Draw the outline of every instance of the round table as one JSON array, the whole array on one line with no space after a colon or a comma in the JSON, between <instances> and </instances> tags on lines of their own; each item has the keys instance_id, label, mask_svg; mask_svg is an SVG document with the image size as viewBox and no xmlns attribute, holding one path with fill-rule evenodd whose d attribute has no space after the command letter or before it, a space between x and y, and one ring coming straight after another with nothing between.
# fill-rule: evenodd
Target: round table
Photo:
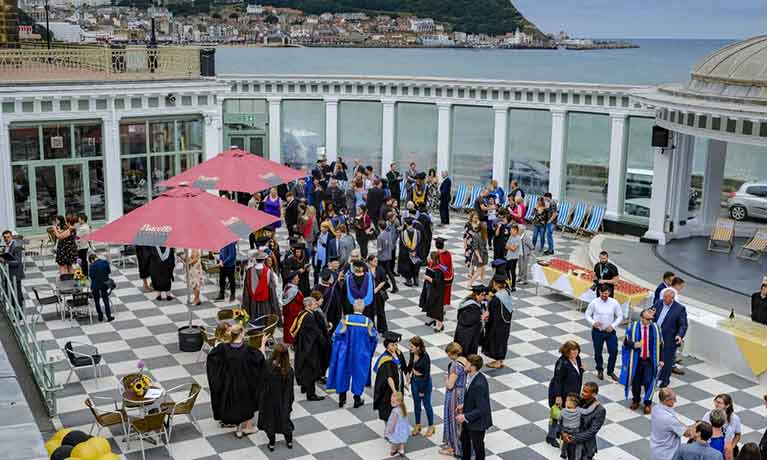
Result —
<instances>
[{"instance_id":1,"label":"round table","mask_svg":"<svg viewBox=\"0 0 767 460\"><path fill-rule=\"evenodd\" d=\"M138 409L141 414L145 415L152 410L158 409L166 394L165 390L159 384L152 384L147 391L148 394L152 390L160 390L159 394L150 398L145 395L141 397L139 396L131 389L124 388L122 394L123 404L126 409Z\"/></svg>"}]
</instances>

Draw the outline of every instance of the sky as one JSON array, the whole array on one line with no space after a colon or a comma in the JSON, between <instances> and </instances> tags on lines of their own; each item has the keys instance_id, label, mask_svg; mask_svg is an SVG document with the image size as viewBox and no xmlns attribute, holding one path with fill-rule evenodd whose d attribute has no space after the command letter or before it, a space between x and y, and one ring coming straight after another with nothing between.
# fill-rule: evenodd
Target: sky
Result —
<instances>
[{"instance_id":1,"label":"sky","mask_svg":"<svg viewBox=\"0 0 767 460\"><path fill-rule=\"evenodd\" d=\"M511 0L514 5L530 20L546 33L565 31L572 37L605 38L745 38L757 35L767 34L767 10L764 0Z\"/></svg>"}]
</instances>

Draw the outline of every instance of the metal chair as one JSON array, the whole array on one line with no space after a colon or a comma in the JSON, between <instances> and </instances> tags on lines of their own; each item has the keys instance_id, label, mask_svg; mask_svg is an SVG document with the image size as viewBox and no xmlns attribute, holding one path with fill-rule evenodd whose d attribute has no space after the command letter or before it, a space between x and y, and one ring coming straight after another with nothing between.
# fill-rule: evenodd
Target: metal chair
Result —
<instances>
[{"instance_id":1,"label":"metal chair","mask_svg":"<svg viewBox=\"0 0 767 460\"><path fill-rule=\"evenodd\" d=\"M120 425L124 435L127 431L126 424L128 420L128 416L123 408L119 407L115 399L95 396L91 396L85 400L85 404L94 416L94 420L88 435L92 435L94 427L99 426L95 436L99 436L103 429L109 429L110 427ZM112 403L114 406L114 410L106 411L95 406L97 401L102 401L106 403Z\"/></svg>"},{"instance_id":2,"label":"metal chair","mask_svg":"<svg viewBox=\"0 0 767 460\"><path fill-rule=\"evenodd\" d=\"M95 346L73 341L68 341L64 347L64 353L70 368L70 372L64 385L69 383L73 373L78 369L90 367L93 371L94 377L97 383L100 376L100 367L102 363L102 357Z\"/></svg>"},{"instance_id":3,"label":"metal chair","mask_svg":"<svg viewBox=\"0 0 767 460\"><path fill-rule=\"evenodd\" d=\"M217 320L220 321L228 320L233 319L234 315L234 310L230 308L223 308L225 309L220 309L217 313Z\"/></svg>"},{"instance_id":4,"label":"metal chair","mask_svg":"<svg viewBox=\"0 0 767 460\"><path fill-rule=\"evenodd\" d=\"M144 444L144 439L156 434L159 442L162 442L162 436L165 435L165 445L170 444L169 436L166 427L168 416L166 412L161 411L138 418L134 418L129 421L127 438L128 442L128 448L130 448L130 440L132 432L138 435L143 460L146 460ZM168 454L172 456L168 448Z\"/></svg>"},{"instance_id":5,"label":"metal chair","mask_svg":"<svg viewBox=\"0 0 767 460\"><path fill-rule=\"evenodd\" d=\"M197 358L196 362L201 362L206 363L203 358L218 342L218 338L214 335L210 335L207 329L203 328L200 332L202 339L203 346L201 348Z\"/></svg>"},{"instance_id":6,"label":"metal chair","mask_svg":"<svg viewBox=\"0 0 767 460\"><path fill-rule=\"evenodd\" d=\"M35 298L35 314L31 316L31 321L34 325L36 319L43 320L43 314L45 306L50 305L55 305L56 313L61 316L62 321L64 318L64 314L61 305L61 300L59 296L54 293L49 296L41 297L36 287L31 287Z\"/></svg>"},{"instance_id":7,"label":"metal chair","mask_svg":"<svg viewBox=\"0 0 767 460\"><path fill-rule=\"evenodd\" d=\"M168 423L168 442L172 439L173 422L176 415L186 415L190 420L197 431L202 435L202 431L192 413L197 398L201 390L201 386L195 382L191 383L183 384L170 389L167 392L168 395L178 392L187 387L189 388L187 395L183 400L176 402L170 400L161 404L161 411L168 413L169 418Z\"/></svg>"},{"instance_id":8,"label":"metal chair","mask_svg":"<svg viewBox=\"0 0 767 460\"><path fill-rule=\"evenodd\" d=\"M118 257L111 261L115 266L119 266L123 268L130 264L134 265L138 265L138 260L135 246L124 246L119 249ZM107 248L107 252L109 252L109 248Z\"/></svg>"},{"instance_id":9,"label":"metal chair","mask_svg":"<svg viewBox=\"0 0 767 460\"><path fill-rule=\"evenodd\" d=\"M63 273L59 275L59 280L62 281L69 281L74 279L74 274L70 273Z\"/></svg>"},{"instance_id":10,"label":"metal chair","mask_svg":"<svg viewBox=\"0 0 767 460\"><path fill-rule=\"evenodd\" d=\"M72 299L65 301L65 314L69 314L71 320L76 321L77 316L88 316L91 325L93 322L93 312L90 306L91 293L87 292L77 292L72 295Z\"/></svg>"}]
</instances>

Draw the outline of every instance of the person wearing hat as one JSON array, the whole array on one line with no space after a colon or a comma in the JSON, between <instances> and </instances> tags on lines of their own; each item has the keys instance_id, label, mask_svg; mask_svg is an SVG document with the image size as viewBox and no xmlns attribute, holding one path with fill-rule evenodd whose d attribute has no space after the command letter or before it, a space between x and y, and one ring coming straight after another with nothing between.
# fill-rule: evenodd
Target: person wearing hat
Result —
<instances>
[{"instance_id":1,"label":"person wearing hat","mask_svg":"<svg viewBox=\"0 0 767 460\"><path fill-rule=\"evenodd\" d=\"M339 407L344 407L346 400L346 394L350 387L354 397L354 407L358 408L364 404L361 396L364 391L365 386L370 384L370 365L377 343L377 332L372 321L362 314L365 307L363 300L357 300L354 305L354 313L344 316L340 323L336 326L332 341L332 350L326 385L326 392L337 392L339 396Z\"/></svg>"},{"instance_id":2,"label":"person wearing hat","mask_svg":"<svg viewBox=\"0 0 767 460\"><path fill-rule=\"evenodd\" d=\"M416 209L420 210L424 210L426 208L427 188L425 182L426 174L423 172L419 172L421 173L416 174L415 179L416 179L411 188L410 194L410 199L414 204Z\"/></svg>"},{"instance_id":3,"label":"person wearing hat","mask_svg":"<svg viewBox=\"0 0 767 460\"><path fill-rule=\"evenodd\" d=\"M399 274L405 278L404 284L411 288L416 282L418 270L421 260L418 256L417 250L421 237L420 232L413 227L414 218L407 216L404 220L404 227L400 236L398 267Z\"/></svg>"},{"instance_id":4,"label":"person wearing hat","mask_svg":"<svg viewBox=\"0 0 767 460\"><path fill-rule=\"evenodd\" d=\"M384 344L385 351L380 355L373 368L376 375L374 386L374 392L373 409L378 411L379 419L385 422L387 421L392 410L391 399L392 393L404 392L404 375L407 369L407 364L403 355L399 350L398 344L401 339L401 335L392 331L387 331L384 335Z\"/></svg>"},{"instance_id":5,"label":"person wearing hat","mask_svg":"<svg viewBox=\"0 0 767 460\"><path fill-rule=\"evenodd\" d=\"M423 288L419 300L419 306L423 312L425 312L430 320L425 324L428 326L434 326L435 333L444 330L444 306L443 297L445 293L444 284L444 273L440 261L439 253L435 252L431 253L425 270Z\"/></svg>"},{"instance_id":6,"label":"person wearing hat","mask_svg":"<svg viewBox=\"0 0 767 460\"><path fill-rule=\"evenodd\" d=\"M319 401L325 398L317 395L315 385L324 373L322 368L323 352L328 347L327 334L324 324L315 313L319 308L319 302L310 296L303 299L302 304L302 309L297 316L289 331L294 348L295 356L295 367L296 379L301 388L302 393L306 393L308 401Z\"/></svg>"},{"instance_id":7,"label":"person wearing hat","mask_svg":"<svg viewBox=\"0 0 767 460\"><path fill-rule=\"evenodd\" d=\"M452 257L451 253L445 249L445 245L446 239L438 236L435 240L435 247L439 255L440 268L443 272L444 287L443 304L445 306L449 306L451 302L452 288L454 273Z\"/></svg>"},{"instance_id":8,"label":"person wearing hat","mask_svg":"<svg viewBox=\"0 0 767 460\"><path fill-rule=\"evenodd\" d=\"M352 313L354 304L358 300L362 300L364 304L365 309L372 308L375 294L375 289L376 285L374 275L368 270L366 264L361 260L354 260L351 264L351 269L345 274L343 283L344 291L343 313L348 314Z\"/></svg>"},{"instance_id":9,"label":"person wearing hat","mask_svg":"<svg viewBox=\"0 0 767 460\"><path fill-rule=\"evenodd\" d=\"M304 296L308 295L310 292L309 273L311 264L306 253L305 244L301 239L291 244L291 254L286 257L283 263L283 282L286 283L289 281L288 273L297 272L299 277L298 287Z\"/></svg>"},{"instance_id":10,"label":"person wearing hat","mask_svg":"<svg viewBox=\"0 0 767 460\"><path fill-rule=\"evenodd\" d=\"M374 255L370 255L366 258L369 269L369 273L374 279L374 293L373 304L365 309L364 314L369 318L376 321L376 326L379 333L385 333L388 329L385 311L385 305L388 298L388 290L390 286L385 270L381 267L377 257Z\"/></svg>"},{"instance_id":11,"label":"person wearing hat","mask_svg":"<svg viewBox=\"0 0 767 460\"><path fill-rule=\"evenodd\" d=\"M494 369L504 367L503 361L506 357L511 326L512 312L512 298L505 273L499 273L494 276L492 281L494 294L488 303L488 316L485 326L485 331L484 340L482 344L482 350L483 354L493 359L487 366Z\"/></svg>"},{"instance_id":12,"label":"person wearing hat","mask_svg":"<svg viewBox=\"0 0 767 460\"><path fill-rule=\"evenodd\" d=\"M253 262L251 266L246 270L245 281L243 289L243 308L247 310L250 317L254 319L264 315L273 314L281 318L281 312L279 306L279 300L276 287L278 282L277 275L269 267L265 262L267 258L267 254L263 251L259 250L250 250L249 255Z\"/></svg>"},{"instance_id":13,"label":"person wearing hat","mask_svg":"<svg viewBox=\"0 0 767 460\"><path fill-rule=\"evenodd\" d=\"M488 291L487 287L483 285L475 285L471 287L472 293L458 306L457 320L457 324L453 341L461 345L463 356L466 356L477 353L480 343L482 328L482 322L487 319L488 315L483 307Z\"/></svg>"},{"instance_id":14,"label":"person wearing hat","mask_svg":"<svg viewBox=\"0 0 767 460\"><path fill-rule=\"evenodd\" d=\"M281 302L283 318L283 340L287 345L292 345L293 341L293 336L289 333L296 318L303 308L303 304L304 296L298 286L300 275L297 271L289 272L286 278L286 283L282 295Z\"/></svg>"}]
</instances>

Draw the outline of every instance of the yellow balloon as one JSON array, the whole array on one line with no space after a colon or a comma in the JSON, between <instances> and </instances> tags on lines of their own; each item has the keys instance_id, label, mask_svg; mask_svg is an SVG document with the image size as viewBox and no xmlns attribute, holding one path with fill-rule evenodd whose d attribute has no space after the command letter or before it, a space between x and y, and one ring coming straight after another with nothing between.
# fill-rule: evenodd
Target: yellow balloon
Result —
<instances>
[{"instance_id":1,"label":"yellow balloon","mask_svg":"<svg viewBox=\"0 0 767 460\"><path fill-rule=\"evenodd\" d=\"M62 439L53 437L48 441L44 445L49 457L59 446L60 448L61 444Z\"/></svg>"},{"instance_id":2,"label":"yellow balloon","mask_svg":"<svg viewBox=\"0 0 767 460\"><path fill-rule=\"evenodd\" d=\"M99 457L95 460L117 460L119 459L119 455L110 452L105 454L104 454L100 457Z\"/></svg>"},{"instance_id":3,"label":"yellow balloon","mask_svg":"<svg viewBox=\"0 0 767 460\"><path fill-rule=\"evenodd\" d=\"M51 439L52 440L56 439L57 440L63 440L63 439L66 435L72 431L72 429L67 428L59 430L55 433Z\"/></svg>"},{"instance_id":4,"label":"yellow balloon","mask_svg":"<svg viewBox=\"0 0 767 460\"><path fill-rule=\"evenodd\" d=\"M103 437L94 437L87 442L93 445L95 451L98 453L97 458L100 460L100 456L104 454L111 453L111 447L107 439Z\"/></svg>"},{"instance_id":5,"label":"yellow balloon","mask_svg":"<svg viewBox=\"0 0 767 460\"><path fill-rule=\"evenodd\" d=\"M75 457L79 460L94 460L99 457L101 453L98 447L98 443L93 444L94 438L92 438L87 441L81 443L74 447L70 455L70 460Z\"/></svg>"}]
</instances>

